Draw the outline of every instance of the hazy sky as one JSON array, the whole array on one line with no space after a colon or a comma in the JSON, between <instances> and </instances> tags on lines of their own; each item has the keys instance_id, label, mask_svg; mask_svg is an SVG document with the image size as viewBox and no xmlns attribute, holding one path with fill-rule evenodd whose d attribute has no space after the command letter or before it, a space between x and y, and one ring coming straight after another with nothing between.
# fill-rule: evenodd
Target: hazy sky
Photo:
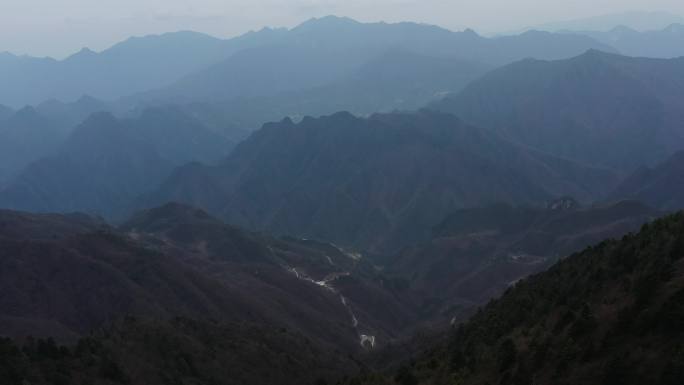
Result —
<instances>
[{"instance_id":1,"label":"hazy sky","mask_svg":"<svg viewBox=\"0 0 684 385\"><path fill-rule=\"evenodd\" d=\"M351 17L363 21L414 21L435 24L451 29L462 29L467 27L486 32L512 30L535 24L634 10L663 11L684 15L684 0L402 0L0 0L0 50L23 54L62 57L85 46L97 50L101 50L129 36L180 30L195 30L222 37L228 37L265 26L293 26L309 18L332 14Z\"/></svg>"}]
</instances>

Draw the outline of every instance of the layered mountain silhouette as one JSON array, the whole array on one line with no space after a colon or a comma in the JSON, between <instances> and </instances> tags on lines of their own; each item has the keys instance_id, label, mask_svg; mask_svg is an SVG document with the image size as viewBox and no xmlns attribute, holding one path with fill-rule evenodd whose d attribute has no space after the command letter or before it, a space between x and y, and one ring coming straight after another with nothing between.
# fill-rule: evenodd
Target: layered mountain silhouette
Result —
<instances>
[{"instance_id":1,"label":"layered mountain silhouette","mask_svg":"<svg viewBox=\"0 0 684 385\"><path fill-rule=\"evenodd\" d=\"M547 23L534 27L537 29L555 32L570 31L576 32L587 31L609 31L617 27L622 26L639 31L644 31L659 30L676 23L684 23L684 18L679 15L667 12L657 11L631 11L629 12L613 13L597 16L566 21Z\"/></svg>"},{"instance_id":2,"label":"layered mountain silhouette","mask_svg":"<svg viewBox=\"0 0 684 385\"><path fill-rule=\"evenodd\" d=\"M615 240L602 242L562 261L548 271L522 281L480 311L468 322L454 329L441 343L389 375L371 374L352 383L393 384L423 383L428 384L447 383L456 377L463 384L543 382L548 383L635 384L647 383L677 384L684 373L684 361L681 354L682 336L680 324L684 316L682 301L684 293L681 264L684 253L684 217L681 213L644 226L640 233Z\"/></svg>"},{"instance_id":3,"label":"layered mountain silhouette","mask_svg":"<svg viewBox=\"0 0 684 385\"><path fill-rule=\"evenodd\" d=\"M111 111L111 107L107 103L89 96L85 95L74 101L66 103L55 99L45 101L35 106L36 111L43 116L49 119L68 133L81 123L91 115L100 112L104 112Z\"/></svg>"},{"instance_id":4,"label":"layered mountain silhouette","mask_svg":"<svg viewBox=\"0 0 684 385\"><path fill-rule=\"evenodd\" d=\"M168 87L136 96L129 101L182 102L196 101L207 102L227 101L232 99L274 95L283 92L294 92L327 85L350 76L361 67L386 54L394 52L441 58L448 58L491 66L505 64L527 57L554 59L571 57L591 48L612 51L610 47L585 36L574 36L532 31L521 35L496 38L485 38L470 30L462 32L453 32L433 26L408 23L389 24L381 23L360 23L347 18L328 17L320 19L313 19L293 29L281 32L267 44L253 46L242 50L205 70L192 74Z\"/></svg>"},{"instance_id":5,"label":"layered mountain silhouette","mask_svg":"<svg viewBox=\"0 0 684 385\"><path fill-rule=\"evenodd\" d=\"M635 57L666 58L674 58L684 56L684 50L681 45L682 38L684 38L684 19L680 22L671 24L662 29L642 31L638 31L625 26L618 26L608 31L586 32L572 32L583 34L613 47L622 54Z\"/></svg>"},{"instance_id":6,"label":"layered mountain silhouette","mask_svg":"<svg viewBox=\"0 0 684 385\"><path fill-rule=\"evenodd\" d=\"M0 105L0 121L1 121L8 118L13 115L14 111L14 110L9 107L2 105Z\"/></svg>"},{"instance_id":7,"label":"layered mountain silhouette","mask_svg":"<svg viewBox=\"0 0 684 385\"><path fill-rule=\"evenodd\" d=\"M0 117L0 187L32 162L49 155L59 147L68 135L64 127L56 121L45 116L32 107L27 107L15 112L9 109L3 110L4 118Z\"/></svg>"},{"instance_id":8,"label":"layered mountain silhouette","mask_svg":"<svg viewBox=\"0 0 684 385\"><path fill-rule=\"evenodd\" d=\"M312 19L293 28L263 29L225 40L189 31L133 38L98 53L86 49L63 60L0 55L0 384L388 384L635 384L678 385L684 377L683 299L684 213L653 220L684 206L684 58L677 58L683 29L671 15L634 13L571 22L567 25L604 25L621 19L634 27L576 29L489 37L416 23L363 23L337 16ZM641 27L669 20L666 30Z\"/></svg>"},{"instance_id":9,"label":"layered mountain silhouette","mask_svg":"<svg viewBox=\"0 0 684 385\"><path fill-rule=\"evenodd\" d=\"M224 162L217 166L190 165L179 169L141 204L154 206L169 201L185 202L203 208L229 222L250 228L314 239L323 239L347 246L381 250L394 249L422 238L451 210L495 202L538 203L568 194L584 199L590 199L616 183L615 177L608 171L586 167L539 153L506 141L490 131L467 125L451 115L425 111L379 115L364 120L345 112L317 119L307 117L298 125L287 119L279 123L268 124L238 146Z\"/></svg>"},{"instance_id":10,"label":"layered mountain silhouette","mask_svg":"<svg viewBox=\"0 0 684 385\"><path fill-rule=\"evenodd\" d=\"M684 134L682 130L684 94L680 85L684 82L683 59L657 59L631 58L595 51L590 51L576 58L558 61L525 60L494 71L470 85L462 92L452 96L433 107L456 114L468 122L493 129L510 139L551 154L588 164L630 171L640 166L659 162L684 146Z\"/></svg>"},{"instance_id":11,"label":"layered mountain silhouette","mask_svg":"<svg viewBox=\"0 0 684 385\"><path fill-rule=\"evenodd\" d=\"M55 99L64 101L75 100L85 94L101 99L112 99L172 83L188 73L200 70L226 57L231 51L222 40L194 32L180 32L156 36L132 38L118 44L100 53L85 49L63 60L56 60L49 58L37 58L7 54L0 54L0 103L16 106L28 104L36 105L46 100Z\"/></svg>"},{"instance_id":12,"label":"layered mountain silhouette","mask_svg":"<svg viewBox=\"0 0 684 385\"><path fill-rule=\"evenodd\" d=\"M285 116L299 121L305 116L320 116L332 114L341 111L348 111L357 115L366 116L380 112L391 112L397 110L415 110L423 107L429 103L442 99L445 94L462 90L471 81L485 74L490 66L449 57L438 57L395 51L382 55L364 64L359 68L329 84L295 91L281 92L273 95L247 98L243 97L226 102L187 103L183 107L204 121L210 120L217 124L228 127L234 132L239 132L238 127L251 131L259 128L266 122L279 121Z\"/></svg>"},{"instance_id":13,"label":"layered mountain silhouette","mask_svg":"<svg viewBox=\"0 0 684 385\"><path fill-rule=\"evenodd\" d=\"M33 162L9 182L0 192L1 207L41 212L60 212L83 211L111 218L124 212L136 197L153 189L170 174L175 167L194 161L213 162L225 157L235 143L212 131L193 118L174 108L155 108L146 110L136 118L118 119L107 113L94 114L75 129L54 154ZM34 146L27 152L36 151Z\"/></svg>"},{"instance_id":14,"label":"layered mountain silhouette","mask_svg":"<svg viewBox=\"0 0 684 385\"><path fill-rule=\"evenodd\" d=\"M379 23L364 24L345 18L328 17L311 20L291 29L267 29L224 40L193 32L181 32L132 38L99 53L85 49L63 60L17 56L8 53L0 54L0 103L16 107L31 104L35 105L49 99L74 100L85 94L101 99L110 100L175 84L160 93L154 93L156 99L187 99L258 95L267 92L299 89L322 84L340 76L381 54L391 51L443 56L454 55L461 59L492 64L503 64L526 57L545 59L570 57L591 48L610 50L608 46L585 36L569 36L545 33L531 33L509 38L493 39L484 38L472 32L453 32L432 26L410 23L389 24Z\"/></svg>"},{"instance_id":15,"label":"layered mountain silhouette","mask_svg":"<svg viewBox=\"0 0 684 385\"><path fill-rule=\"evenodd\" d=\"M684 206L684 152L680 151L665 161L653 167L646 167L640 168L622 182L610 196L611 200L622 199L637 199L657 207L668 210L681 210Z\"/></svg>"}]
</instances>

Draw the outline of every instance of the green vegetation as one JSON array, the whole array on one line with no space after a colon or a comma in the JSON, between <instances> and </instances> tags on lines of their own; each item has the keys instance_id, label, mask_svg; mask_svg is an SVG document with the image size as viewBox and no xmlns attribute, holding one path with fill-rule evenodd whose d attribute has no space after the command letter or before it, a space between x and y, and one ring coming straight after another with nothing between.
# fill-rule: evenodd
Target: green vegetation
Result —
<instances>
[{"instance_id":1,"label":"green vegetation","mask_svg":"<svg viewBox=\"0 0 684 385\"><path fill-rule=\"evenodd\" d=\"M533 383L622 385L637 384L679 384L684 377L684 213L679 213L644 226L638 234L625 236L622 240L607 241L565 259L547 271L522 281L482 309L467 323L456 328L440 347L426 352L412 364L401 368L396 375L383 377L377 374L355 379L356 383L409 383L404 379L414 375L418 384L529 384Z\"/></svg>"},{"instance_id":2,"label":"green vegetation","mask_svg":"<svg viewBox=\"0 0 684 385\"><path fill-rule=\"evenodd\" d=\"M0 385L47 384L61 385L74 384L262 384L322 384L338 380L342 375L356 371L356 364L336 351L320 351L313 343L297 333L280 328L242 324L223 324L178 318L170 321L159 321L129 317L110 327L83 338L71 347L58 346L53 339L27 339L21 346L9 339L0 339Z\"/></svg>"}]
</instances>

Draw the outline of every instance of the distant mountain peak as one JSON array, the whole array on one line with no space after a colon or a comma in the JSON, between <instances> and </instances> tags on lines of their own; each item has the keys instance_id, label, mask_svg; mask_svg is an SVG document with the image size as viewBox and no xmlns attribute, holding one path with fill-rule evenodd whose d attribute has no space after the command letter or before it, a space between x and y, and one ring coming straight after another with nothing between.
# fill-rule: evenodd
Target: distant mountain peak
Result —
<instances>
[{"instance_id":1,"label":"distant mountain peak","mask_svg":"<svg viewBox=\"0 0 684 385\"><path fill-rule=\"evenodd\" d=\"M597 49L592 48L588 50L584 53L574 58L574 60L581 61L594 61L613 57L614 58L622 57L623 56L610 53Z\"/></svg>"},{"instance_id":2,"label":"distant mountain peak","mask_svg":"<svg viewBox=\"0 0 684 385\"><path fill-rule=\"evenodd\" d=\"M680 23L675 23L670 25L664 29L664 32L673 33L680 33L684 32L684 24Z\"/></svg>"},{"instance_id":3,"label":"distant mountain peak","mask_svg":"<svg viewBox=\"0 0 684 385\"><path fill-rule=\"evenodd\" d=\"M32 106L26 106L18 110L17 110L13 117L14 120L24 122L33 122L33 124L39 121L43 121L44 117Z\"/></svg>"},{"instance_id":4,"label":"distant mountain peak","mask_svg":"<svg viewBox=\"0 0 684 385\"><path fill-rule=\"evenodd\" d=\"M22 115L33 115L37 114L37 112L35 108L33 106L27 105L17 111L17 115L21 116Z\"/></svg>"},{"instance_id":5,"label":"distant mountain peak","mask_svg":"<svg viewBox=\"0 0 684 385\"><path fill-rule=\"evenodd\" d=\"M333 114L329 117L335 120L346 120L350 119L354 120L358 119L355 115L348 111L340 111L338 112Z\"/></svg>"},{"instance_id":6,"label":"distant mountain peak","mask_svg":"<svg viewBox=\"0 0 684 385\"><path fill-rule=\"evenodd\" d=\"M102 103L99 100L87 94L83 94L81 97L76 100L76 103L82 104L83 103Z\"/></svg>"},{"instance_id":7,"label":"distant mountain peak","mask_svg":"<svg viewBox=\"0 0 684 385\"><path fill-rule=\"evenodd\" d=\"M551 34L551 32L538 29L531 29L522 33L521 35L547 35Z\"/></svg>"},{"instance_id":8,"label":"distant mountain peak","mask_svg":"<svg viewBox=\"0 0 684 385\"><path fill-rule=\"evenodd\" d=\"M151 34L140 36L133 36L120 43L119 43L112 47L113 48L132 43L140 43L152 40L172 40L180 38L187 39L204 39L221 40L205 33L189 30L178 30L180 31L167 32L159 34Z\"/></svg>"},{"instance_id":9,"label":"distant mountain peak","mask_svg":"<svg viewBox=\"0 0 684 385\"><path fill-rule=\"evenodd\" d=\"M340 27L354 25L360 25L361 23L353 19L346 17L341 17L333 15L328 15L328 16L317 18L312 18L308 20L294 28L294 30L299 30L312 28L316 28L325 27L323 28Z\"/></svg>"},{"instance_id":10,"label":"distant mountain peak","mask_svg":"<svg viewBox=\"0 0 684 385\"><path fill-rule=\"evenodd\" d=\"M618 25L611 30L612 33L627 34L638 33L638 31L634 30L634 29L624 25Z\"/></svg>"},{"instance_id":11,"label":"distant mountain peak","mask_svg":"<svg viewBox=\"0 0 684 385\"><path fill-rule=\"evenodd\" d=\"M87 138L93 142L104 143L108 140L112 139L112 135L118 135L120 132L120 122L109 112L95 112L74 129L73 133L69 140L72 142L78 142L79 139Z\"/></svg>"},{"instance_id":12,"label":"distant mountain peak","mask_svg":"<svg viewBox=\"0 0 684 385\"><path fill-rule=\"evenodd\" d=\"M481 37L474 29L468 28L463 31L462 32L463 35L466 36L474 38L479 38Z\"/></svg>"},{"instance_id":13,"label":"distant mountain peak","mask_svg":"<svg viewBox=\"0 0 684 385\"><path fill-rule=\"evenodd\" d=\"M70 57L69 59L80 58L88 58L97 56L98 54L94 51L87 47L84 47L78 52Z\"/></svg>"},{"instance_id":14,"label":"distant mountain peak","mask_svg":"<svg viewBox=\"0 0 684 385\"><path fill-rule=\"evenodd\" d=\"M681 16L665 12L645 12L634 11L630 12L626 12L609 14L587 18L548 23L538 26L535 28L552 31L568 30L579 31L609 31L617 25L624 25L638 31L659 30L667 25L678 22L682 22L683 18Z\"/></svg>"}]
</instances>

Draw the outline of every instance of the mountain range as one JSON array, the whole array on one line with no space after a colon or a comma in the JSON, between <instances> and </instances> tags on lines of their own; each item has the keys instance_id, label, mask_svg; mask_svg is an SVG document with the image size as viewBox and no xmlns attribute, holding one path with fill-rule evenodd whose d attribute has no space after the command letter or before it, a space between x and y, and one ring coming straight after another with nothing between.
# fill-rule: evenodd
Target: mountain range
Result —
<instances>
[{"instance_id":1,"label":"mountain range","mask_svg":"<svg viewBox=\"0 0 684 385\"><path fill-rule=\"evenodd\" d=\"M265 96L241 97L227 101L189 102L182 107L202 120L210 120L219 125L231 127L231 131L237 131L238 126L249 132L258 129L265 123L280 120L285 116L299 121L306 116L321 116L333 114L340 111L348 111L361 116L366 116L379 112L392 112L396 110L415 110L441 98L447 93L460 91L471 81L485 74L491 67L483 64L450 57L440 57L394 51L379 56L331 83L310 88L287 91Z\"/></svg>"},{"instance_id":2,"label":"mountain range","mask_svg":"<svg viewBox=\"0 0 684 385\"><path fill-rule=\"evenodd\" d=\"M350 75L366 64L385 54L395 52L442 58L449 58L491 66L504 64L527 57L536 57L542 59L567 58L593 48L613 51L610 47L583 36L575 36L532 31L521 35L496 38L485 38L470 30L462 32L452 32L438 27L408 23L391 24L377 23L363 24L350 19L328 17L312 20L281 34L280 38L267 44L244 49L205 70L192 74L168 87L137 96L133 100L172 101L225 101L233 99L275 95L282 92L299 91L326 85ZM275 62L279 64L275 67L271 66Z\"/></svg>"},{"instance_id":3,"label":"mountain range","mask_svg":"<svg viewBox=\"0 0 684 385\"><path fill-rule=\"evenodd\" d=\"M684 23L684 19L682 16L667 12L659 11L633 11L629 12L613 13L597 16L543 24L532 27L535 29L554 32L567 31L608 31L618 26L622 26L639 31L644 31L659 30L676 23Z\"/></svg>"},{"instance_id":4,"label":"mountain range","mask_svg":"<svg viewBox=\"0 0 684 385\"><path fill-rule=\"evenodd\" d=\"M216 166L189 165L178 169L140 204L150 206L176 201L201 207L229 222L250 228L294 236L332 241L344 246L381 251L397 248L423 238L445 213L455 209L496 202L539 204L563 195L571 195L587 200L602 194L618 180L610 171L590 168L539 153L507 141L492 132L465 124L453 116L427 111L414 113L379 114L365 119L342 113L316 119L308 118L297 124L288 119L265 126L237 147L228 158Z\"/></svg>"},{"instance_id":5,"label":"mountain range","mask_svg":"<svg viewBox=\"0 0 684 385\"><path fill-rule=\"evenodd\" d=\"M661 163L653 167L642 167L629 176L609 195L609 199L613 200L628 199L637 199L653 206L668 210L678 210L684 207L684 160L684 152L680 151Z\"/></svg>"},{"instance_id":6,"label":"mountain range","mask_svg":"<svg viewBox=\"0 0 684 385\"><path fill-rule=\"evenodd\" d=\"M603 236L618 236L635 229L657 212L635 203L596 208L581 208L566 198L541 209L494 206L485 209L456 212L434 231L434 240L420 248L409 249L392 258L387 270L375 266L375 261L326 243L292 238L277 239L224 224L201 210L175 203L137 213L116 228L97 218L81 214L58 215L0 211L0 284L3 294L0 300L0 324L7 339L0 339L0 372L11 381L87 383L124 383L134 381L163 384L170 378L200 381L271 383L276 375L286 376L278 383L293 383L342 380L370 370L362 361L370 351L392 349L420 326L463 322L477 307L506 288L509 283L541 269L559 257L554 252L572 252ZM553 280L571 286L570 279ZM501 301L507 302L511 295L509 289ZM556 246L544 249L544 241ZM19 350L13 341L23 341ZM483 316L477 312L473 324ZM492 254L485 248L500 250Z\"/></svg>"},{"instance_id":7,"label":"mountain range","mask_svg":"<svg viewBox=\"0 0 684 385\"><path fill-rule=\"evenodd\" d=\"M86 49L62 61L0 54L0 104L0 145L0 384L288 384L339 385L518 384L675 385L684 377L683 299L684 213L684 150L684 58L676 58L681 27L675 23L664 30L640 27L673 19L669 14L627 14L587 20L595 26L620 19L634 27L589 28L488 37L416 23L363 23L340 17L315 18L293 28L265 29L226 40L191 32L132 38L98 54Z\"/></svg>"},{"instance_id":8,"label":"mountain range","mask_svg":"<svg viewBox=\"0 0 684 385\"><path fill-rule=\"evenodd\" d=\"M684 147L684 133L682 129L684 96L681 85L684 81L683 59L661 59L633 58L595 51L588 52L572 59L556 61L524 60L493 71L466 87L463 91L434 104L433 108L456 114L467 122L492 129L513 141L522 143L550 154L591 165L606 167L629 173L640 166L658 163Z\"/></svg>"},{"instance_id":9,"label":"mountain range","mask_svg":"<svg viewBox=\"0 0 684 385\"><path fill-rule=\"evenodd\" d=\"M111 99L161 86L174 81L188 73L200 70L212 63L221 59L224 51L228 55L230 51L222 40L192 32L181 32L155 36L132 38L120 43L100 53L96 53L86 48L60 61L49 58L38 58L12 55L8 53L0 54L0 97L1 103L16 106L31 104L35 105L51 99L66 101L74 100L85 94L101 99Z\"/></svg>"},{"instance_id":10,"label":"mountain range","mask_svg":"<svg viewBox=\"0 0 684 385\"><path fill-rule=\"evenodd\" d=\"M568 31L568 33L578 33L589 37L615 48L619 52L624 55L636 57L665 58L674 58L684 56L684 50L680 44L684 35L684 20L680 22L671 24L662 29L642 31L638 31L622 25L617 26L607 31Z\"/></svg>"},{"instance_id":11,"label":"mountain range","mask_svg":"<svg viewBox=\"0 0 684 385\"><path fill-rule=\"evenodd\" d=\"M0 187L32 162L51 154L62 142L66 138L67 134L57 122L44 116L31 107L26 107L16 112L10 109L4 109L0 114L4 115L0 120Z\"/></svg>"},{"instance_id":12,"label":"mountain range","mask_svg":"<svg viewBox=\"0 0 684 385\"><path fill-rule=\"evenodd\" d=\"M361 119L338 113L322 119L304 118L302 123L267 124L232 151L250 130L241 128L294 111L327 111L344 104L367 112L400 104L411 108L433 95L415 90L439 89L444 83L463 88L469 76L481 72L478 65L399 53L386 55L346 81L314 89L239 102L141 108L117 118L99 114L74 129L70 125L107 106L92 97L73 103L48 102L16 112L1 122L0 135L6 134L0 203L7 208L45 212L81 211L122 219L134 210L176 200L196 205L228 221L248 228L334 241L346 246L383 250L400 248L427 237L430 229L450 210L500 202L540 204L567 194L585 203L608 198L620 179L642 166L651 167L684 147L681 129L682 106L680 59L636 59L592 50L575 58L556 61L524 60L493 71L429 108L455 114L459 119L429 112L380 114ZM358 210L339 214L335 208L351 199ZM391 94L414 95L414 99L388 101ZM417 184L404 191L404 178L416 179ZM329 228L328 211L335 212L337 225ZM394 62L414 63L407 73L405 63L391 70ZM385 127L374 140L372 127ZM405 191L390 199L385 193ZM385 135L398 135L396 140L384 140ZM100 130L114 136L103 140ZM449 137L438 146L435 138ZM403 130L386 129L390 126L403 126ZM676 208L652 202L655 207ZM409 74L420 74L411 82Z\"/></svg>"},{"instance_id":13,"label":"mountain range","mask_svg":"<svg viewBox=\"0 0 684 385\"><path fill-rule=\"evenodd\" d=\"M48 58L19 57L6 53L0 55L0 104L18 107L28 104L35 105L50 99L65 101L74 100L86 94L105 101L143 93L132 100L211 100L262 95L285 91L294 91L327 84L344 76L380 55L393 51L459 59L487 64L503 64L529 56L547 59L573 56L591 48L611 50L611 48L588 37L532 32L517 36L491 39L480 36L471 31L453 32L432 26L409 23L388 24L380 23L363 24L346 18L328 17L311 20L291 29L265 29L225 40L191 32L183 32L129 39L99 53L85 49L61 61Z\"/></svg>"},{"instance_id":14,"label":"mountain range","mask_svg":"<svg viewBox=\"0 0 684 385\"><path fill-rule=\"evenodd\" d=\"M83 211L109 217L119 215L127 209L135 198L153 189L171 173L175 167L191 162L215 162L225 157L234 145L229 139L208 129L198 121L177 109L170 107L147 109L136 118L118 119L106 112L94 114L73 130L60 146L55 146L54 152L29 164L0 189L0 201L3 207L41 212L60 212ZM31 154L35 147L22 154Z\"/></svg>"}]
</instances>

